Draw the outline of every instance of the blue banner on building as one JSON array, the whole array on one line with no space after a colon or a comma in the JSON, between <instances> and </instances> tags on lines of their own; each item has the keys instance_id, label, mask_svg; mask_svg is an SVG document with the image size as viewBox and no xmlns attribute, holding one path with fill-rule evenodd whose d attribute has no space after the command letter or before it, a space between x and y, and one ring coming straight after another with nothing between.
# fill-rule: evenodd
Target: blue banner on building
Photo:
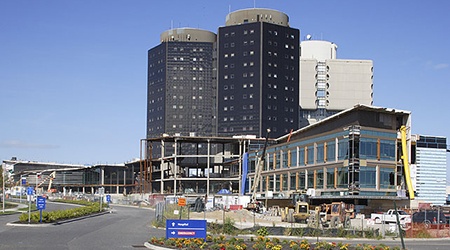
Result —
<instances>
[{"instance_id":1,"label":"blue banner on building","mask_svg":"<svg viewBox=\"0 0 450 250\"><path fill-rule=\"evenodd\" d=\"M241 194L239 195L243 195L245 194L247 178L248 170L248 153L244 153L243 155L242 166L242 179Z\"/></svg>"}]
</instances>

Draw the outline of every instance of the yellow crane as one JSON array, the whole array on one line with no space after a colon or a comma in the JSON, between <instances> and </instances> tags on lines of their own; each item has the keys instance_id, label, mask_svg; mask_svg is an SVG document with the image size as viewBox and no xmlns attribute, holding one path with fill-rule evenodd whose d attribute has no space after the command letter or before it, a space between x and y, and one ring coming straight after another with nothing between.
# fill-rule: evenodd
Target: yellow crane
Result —
<instances>
[{"instance_id":1,"label":"yellow crane","mask_svg":"<svg viewBox=\"0 0 450 250\"><path fill-rule=\"evenodd\" d=\"M50 192L51 190L52 183L54 178L56 178L56 171L54 171L50 173L49 176L48 176L38 184L36 188L38 188L42 185L43 185L48 179L49 183L48 187L47 192Z\"/></svg>"},{"instance_id":2,"label":"yellow crane","mask_svg":"<svg viewBox=\"0 0 450 250\"><path fill-rule=\"evenodd\" d=\"M410 171L408 157L408 153L407 142L406 133L407 129L404 125L400 127L401 136L402 152L401 160L402 158L403 162L403 165L406 183L409 194L410 200L414 200L415 199L414 190L412 184Z\"/></svg>"}]
</instances>

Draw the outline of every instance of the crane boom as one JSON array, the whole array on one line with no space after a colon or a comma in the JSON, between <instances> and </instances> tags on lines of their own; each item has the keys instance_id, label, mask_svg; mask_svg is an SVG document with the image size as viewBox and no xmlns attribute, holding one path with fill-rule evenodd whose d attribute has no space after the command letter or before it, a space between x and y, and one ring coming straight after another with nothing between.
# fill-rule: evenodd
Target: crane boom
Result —
<instances>
[{"instance_id":1,"label":"crane boom","mask_svg":"<svg viewBox=\"0 0 450 250\"><path fill-rule=\"evenodd\" d=\"M414 191L412 185L411 177L410 172L408 158L407 145L406 130L407 130L406 126L402 126L400 127L401 137L402 151L402 155L401 157L403 161L403 165L406 183L410 199L410 200L414 200L415 198Z\"/></svg>"},{"instance_id":2,"label":"crane boom","mask_svg":"<svg viewBox=\"0 0 450 250\"><path fill-rule=\"evenodd\" d=\"M256 201L256 193L261 177L261 173L264 166L265 159L268 142L270 131L270 129L267 129L267 132L264 145L262 154L258 159L255 170L255 176L254 181L251 188L252 194L250 201L250 203L255 203Z\"/></svg>"}]
</instances>

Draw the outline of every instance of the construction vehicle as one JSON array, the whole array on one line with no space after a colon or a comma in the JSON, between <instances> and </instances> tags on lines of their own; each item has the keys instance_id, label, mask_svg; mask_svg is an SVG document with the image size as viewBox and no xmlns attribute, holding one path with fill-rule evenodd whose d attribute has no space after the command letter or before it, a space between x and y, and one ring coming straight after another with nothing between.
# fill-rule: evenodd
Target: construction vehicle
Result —
<instances>
[{"instance_id":1,"label":"construction vehicle","mask_svg":"<svg viewBox=\"0 0 450 250\"><path fill-rule=\"evenodd\" d=\"M54 178L56 178L56 171L53 171L43 180L36 186L36 190L37 194L42 194L43 196L47 196L47 194L56 192L56 189L52 189L52 186ZM46 191L47 192L43 192L43 188L41 186L48 181L48 187Z\"/></svg>"},{"instance_id":2,"label":"construction vehicle","mask_svg":"<svg viewBox=\"0 0 450 250\"><path fill-rule=\"evenodd\" d=\"M346 228L350 226L350 219L355 217L354 206L353 204L347 204L343 202L333 202L330 204L323 204L315 208L315 213L312 213L309 220L313 225L317 224L317 220L319 220L320 225L324 227L336 228L340 225Z\"/></svg>"},{"instance_id":3,"label":"construction vehicle","mask_svg":"<svg viewBox=\"0 0 450 250\"><path fill-rule=\"evenodd\" d=\"M310 213L309 209L310 207L308 202L307 201L307 196L304 194L299 193L295 193L293 194L292 195L292 203L295 204L294 207L286 207L283 212L283 209L281 214L281 218L283 222L287 222L294 223L292 222L303 223L307 223L310 216Z\"/></svg>"},{"instance_id":4,"label":"construction vehicle","mask_svg":"<svg viewBox=\"0 0 450 250\"><path fill-rule=\"evenodd\" d=\"M261 213L265 210L263 205L262 202L256 200L256 193L261 179L261 175L264 165L266 153L270 131L270 129L267 129L267 132L264 145L262 154L261 155L258 159L255 170L255 175L253 183L251 189L251 195L250 202L247 204L246 209L254 212Z\"/></svg>"},{"instance_id":5,"label":"construction vehicle","mask_svg":"<svg viewBox=\"0 0 450 250\"><path fill-rule=\"evenodd\" d=\"M281 219L283 222L287 222L294 223L294 222L299 223L307 223L310 216L309 205L308 203L303 201L299 201L298 203L297 201L294 208L285 207L285 209L281 211Z\"/></svg>"}]
</instances>

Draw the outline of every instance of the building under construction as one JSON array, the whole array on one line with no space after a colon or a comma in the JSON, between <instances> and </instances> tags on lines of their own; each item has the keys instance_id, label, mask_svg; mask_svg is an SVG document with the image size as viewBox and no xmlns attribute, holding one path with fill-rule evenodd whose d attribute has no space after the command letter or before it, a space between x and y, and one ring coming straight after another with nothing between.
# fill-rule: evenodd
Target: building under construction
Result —
<instances>
[{"instance_id":1,"label":"building under construction","mask_svg":"<svg viewBox=\"0 0 450 250\"><path fill-rule=\"evenodd\" d=\"M243 194L243 174L242 169L244 152L253 151L257 150L262 147L265 139L252 136L214 137L202 137L177 134L172 136L166 134L161 137L147 139L141 141L142 156L140 176L142 180L141 189L143 193L154 193L172 195L180 195L193 196L213 194L225 189L235 194Z\"/></svg>"}]
</instances>

